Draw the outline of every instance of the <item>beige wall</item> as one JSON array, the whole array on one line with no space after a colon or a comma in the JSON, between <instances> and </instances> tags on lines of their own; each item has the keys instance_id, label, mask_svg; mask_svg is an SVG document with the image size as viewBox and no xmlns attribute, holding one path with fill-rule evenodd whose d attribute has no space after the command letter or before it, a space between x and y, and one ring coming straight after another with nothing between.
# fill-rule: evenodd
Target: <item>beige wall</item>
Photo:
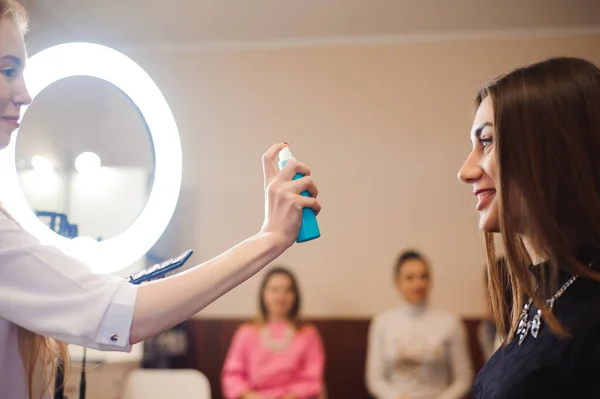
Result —
<instances>
[{"instance_id":1,"label":"beige wall","mask_svg":"<svg viewBox=\"0 0 600 399\"><path fill-rule=\"evenodd\" d=\"M294 155L311 166L320 188L323 211L319 219L323 237L316 241L294 246L279 262L291 266L299 276L305 297L304 313L311 316L368 316L398 302L390 280L393 259L404 246L422 250L432 261L434 284L431 301L434 306L467 315L482 314L484 250L477 228L472 189L457 182L456 173L468 152L473 97L479 84L511 67L556 55L584 56L600 65L600 35L583 37L490 39L455 42L420 43L258 50L133 53L133 57L153 76L171 104L180 127L184 152L184 178L180 203L172 224L158 247L167 255L193 246L196 252L190 263L203 261L220 253L259 229L263 216L260 155L275 141L290 141ZM253 278L206 309L200 316L252 316L259 278Z\"/></svg>"}]
</instances>

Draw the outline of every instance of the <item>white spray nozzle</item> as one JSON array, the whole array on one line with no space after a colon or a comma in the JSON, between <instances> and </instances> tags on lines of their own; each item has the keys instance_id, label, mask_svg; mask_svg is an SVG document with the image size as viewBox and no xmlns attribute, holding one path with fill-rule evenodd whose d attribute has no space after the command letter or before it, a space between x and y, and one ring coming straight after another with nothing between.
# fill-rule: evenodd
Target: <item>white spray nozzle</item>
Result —
<instances>
[{"instance_id":1,"label":"white spray nozzle","mask_svg":"<svg viewBox=\"0 0 600 399\"><path fill-rule=\"evenodd\" d=\"M279 153L279 162L289 161L289 160L293 159L293 156L289 147L285 146Z\"/></svg>"}]
</instances>

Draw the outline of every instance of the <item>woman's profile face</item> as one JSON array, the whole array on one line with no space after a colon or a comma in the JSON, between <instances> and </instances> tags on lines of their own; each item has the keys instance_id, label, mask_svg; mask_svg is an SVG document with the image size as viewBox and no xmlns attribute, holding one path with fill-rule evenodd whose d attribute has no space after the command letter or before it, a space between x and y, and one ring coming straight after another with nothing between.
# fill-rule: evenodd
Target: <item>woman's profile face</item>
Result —
<instances>
[{"instance_id":1,"label":"woman's profile face","mask_svg":"<svg viewBox=\"0 0 600 399\"><path fill-rule=\"evenodd\" d=\"M11 18L5 17L0 20L0 132L0 149L4 149L10 142L11 135L19 126L20 112L21 106L31 104L31 99L25 85L23 73L27 55L22 34Z\"/></svg>"},{"instance_id":2,"label":"woman's profile face","mask_svg":"<svg viewBox=\"0 0 600 399\"><path fill-rule=\"evenodd\" d=\"M494 124L494 114L492 98L488 96L480 105L475 116L471 133L472 148L465 162L460 169L458 174L459 180L472 186L474 194L477 198L476 209L479 213L479 228L485 232L499 232L498 202L496 180L496 158L494 148L495 129Z\"/></svg>"}]
</instances>

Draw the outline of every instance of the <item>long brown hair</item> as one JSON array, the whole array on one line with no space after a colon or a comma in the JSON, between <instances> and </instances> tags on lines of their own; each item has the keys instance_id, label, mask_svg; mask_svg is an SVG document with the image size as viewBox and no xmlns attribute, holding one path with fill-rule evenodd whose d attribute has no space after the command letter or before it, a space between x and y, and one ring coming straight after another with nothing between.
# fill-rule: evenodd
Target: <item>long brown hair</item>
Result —
<instances>
[{"instance_id":1,"label":"long brown hair","mask_svg":"<svg viewBox=\"0 0 600 399\"><path fill-rule=\"evenodd\" d=\"M561 57L550 59L516 69L485 85L478 94L475 102L476 108L489 96L492 100L494 111L496 168L498 172L497 185L499 204L499 221L508 267L503 268L497 263L493 237L489 232L486 237L492 309L499 331L510 341L513 337L525 298L530 296L537 307L541 309L550 328L556 335L565 336L569 334L543 302L558 289L559 271L600 281L600 274L587 266L586 260L578 258L578 251L584 247L600 254L600 69L588 61L576 58ZM535 282L527 268L531 262L522 237L527 237L530 248L549 263L549 272L541 274ZM505 284L511 285L512 303L510 313L505 307ZM535 293L536 282L541 290Z\"/></svg>"},{"instance_id":2,"label":"long brown hair","mask_svg":"<svg viewBox=\"0 0 600 399\"><path fill-rule=\"evenodd\" d=\"M269 280L276 275L284 275L289 278L292 291L294 295L294 301L290 310L287 316L288 321L298 327L301 325L300 317L301 295L296 277L290 270L284 267L278 266L270 269L264 277L261 283L259 293L259 307L260 313L258 321L259 324L263 324L267 321L269 316L264 299L264 293Z\"/></svg>"},{"instance_id":3,"label":"long brown hair","mask_svg":"<svg viewBox=\"0 0 600 399\"><path fill-rule=\"evenodd\" d=\"M506 331L506 326L511 326L511 318L510 318L512 307L512 289L507 277L508 275L506 258L504 256L496 257L496 275L499 275L501 279L502 294L501 298L502 314L504 315L503 322L502 331ZM491 276L489 272L490 268L488 268L486 263L485 268L484 281L487 299L491 306L492 300L492 294L490 288L490 278ZM499 326L495 323L496 330ZM497 312L492 311L495 315Z\"/></svg>"},{"instance_id":4,"label":"long brown hair","mask_svg":"<svg viewBox=\"0 0 600 399\"><path fill-rule=\"evenodd\" d=\"M52 389L57 367L61 367L65 374L69 364L69 357L67 344L50 338L39 335L19 326L19 348L23 363L26 380L30 399L37 399L43 396L51 389ZM28 28L28 16L23 6L15 0L0 0L0 14L3 19L10 18L16 25L24 37ZM0 206L0 210L12 219L8 214L4 208Z\"/></svg>"}]
</instances>

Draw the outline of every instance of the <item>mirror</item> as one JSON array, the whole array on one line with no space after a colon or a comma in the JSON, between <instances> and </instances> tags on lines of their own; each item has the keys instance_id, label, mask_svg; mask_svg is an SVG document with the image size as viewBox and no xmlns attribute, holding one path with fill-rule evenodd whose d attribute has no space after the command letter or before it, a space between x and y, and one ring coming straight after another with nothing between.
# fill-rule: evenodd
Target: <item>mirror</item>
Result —
<instances>
[{"instance_id":1,"label":"mirror","mask_svg":"<svg viewBox=\"0 0 600 399\"><path fill-rule=\"evenodd\" d=\"M19 184L30 207L42 221L55 231L67 237L87 237L101 241L117 236L128 228L138 217L148 201L154 178L154 150L147 126L138 109L126 94L108 81L89 76L75 76L62 79L50 85L38 94L24 115L15 143L15 159Z\"/></svg>"}]
</instances>

